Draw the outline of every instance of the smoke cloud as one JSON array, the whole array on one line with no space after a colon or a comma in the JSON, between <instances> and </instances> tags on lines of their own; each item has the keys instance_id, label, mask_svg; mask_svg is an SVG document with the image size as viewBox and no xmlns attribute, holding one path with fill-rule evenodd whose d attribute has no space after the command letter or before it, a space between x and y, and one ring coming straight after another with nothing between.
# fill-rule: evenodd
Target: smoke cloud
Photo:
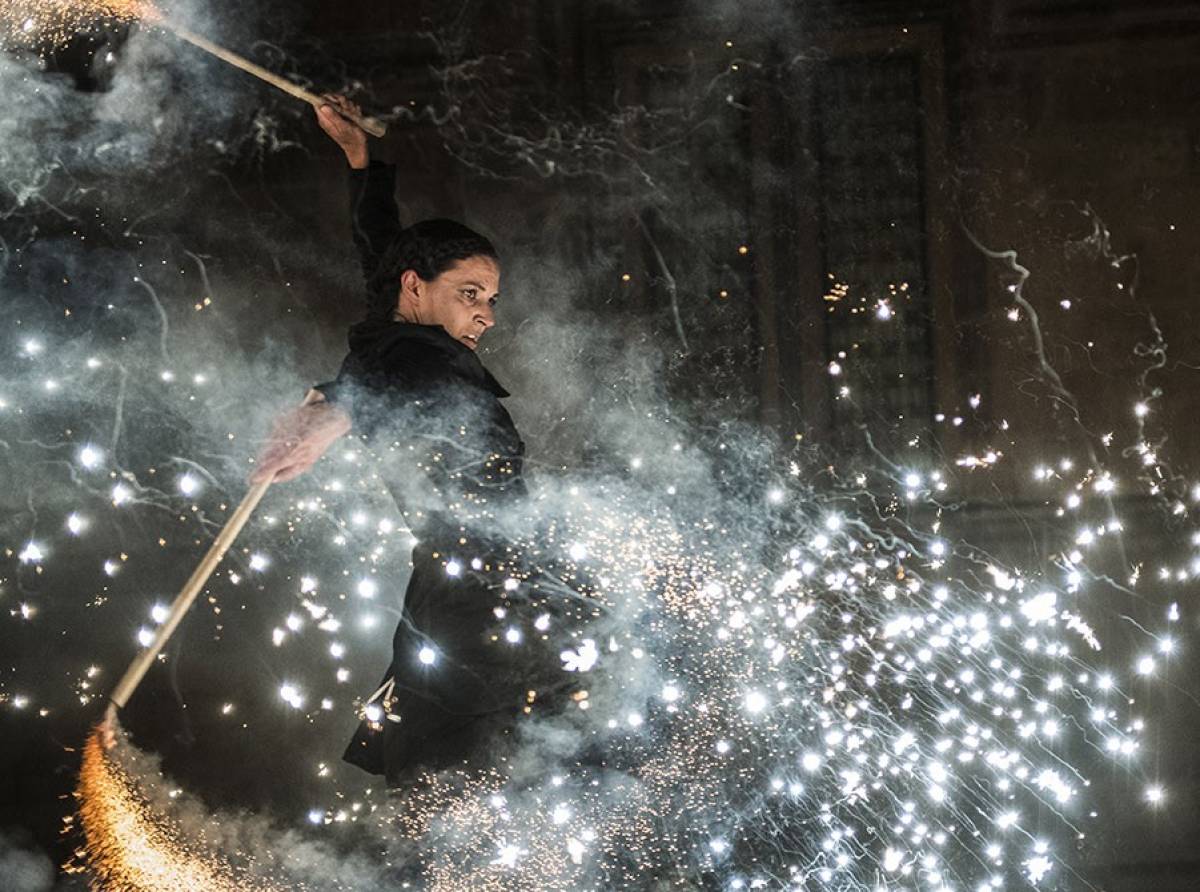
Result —
<instances>
[{"instance_id":1,"label":"smoke cloud","mask_svg":"<svg viewBox=\"0 0 1200 892\"><path fill-rule=\"evenodd\" d=\"M6 887L14 892L44 892L54 887L55 873L54 865L44 854L29 846L27 841L22 841L22 835L0 834L0 875L5 878Z\"/></svg>"}]
</instances>

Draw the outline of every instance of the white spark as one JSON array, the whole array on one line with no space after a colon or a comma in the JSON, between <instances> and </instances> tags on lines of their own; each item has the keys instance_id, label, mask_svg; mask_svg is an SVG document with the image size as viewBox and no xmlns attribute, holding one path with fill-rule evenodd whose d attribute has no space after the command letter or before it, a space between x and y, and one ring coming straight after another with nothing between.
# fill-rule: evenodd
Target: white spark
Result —
<instances>
[{"instance_id":1,"label":"white spark","mask_svg":"<svg viewBox=\"0 0 1200 892\"><path fill-rule=\"evenodd\" d=\"M491 863L508 868L513 868L522 855L527 854L527 852L514 845L503 844L498 847L497 856Z\"/></svg>"},{"instance_id":2,"label":"white spark","mask_svg":"<svg viewBox=\"0 0 1200 892\"><path fill-rule=\"evenodd\" d=\"M23 549L18 555L19 561L24 564L27 563L40 563L44 558L44 553L40 545L36 542L30 541L25 545Z\"/></svg>"},{"instance_id":3,"label":"white spark","mask_svg":"<svg viewBox=\"0 0 1200 892\"><path fill-rule=\"evenodd\" d=\"M761 712L767 707L768 703L767 699L761 692L753 691L747 694L745 698L745 709L752 714L756 714Z\"/></svg>"},{"instance_id":4,"label":"white spark","mask_svg":"<svg viewBox=\"0 0 1200 892\"><path fill-rule=\"evenodd\" d=\"M576 838L573 837L568 839L567 844L568 852L573 863L577 865L581 864L586 850L585 846Z\"/></svg>"},{"instance_id":5,"label":"white spark","mask_svg":"<svg viewBox=\"0 0 1200 892\"><path fill-rule=\"evenodd\" d=\"M1022 602L1020 606L1021 613L1027 618L1031 625L1048 622L1057 616L1057 593L1048 590Z\"/></svg>"},{"instance_id":6,"label":"white spark","mask_svg":"<svg viewBox=\"0 0 1200 892\"><path fill-rule=\"evenodd\" d=\"M1044 877L1052 868L1052 862L1044 855L1039 855L1029 859L1024 862L1028 876L1031 882L1036 883L1040 882Z\"/></svg>"},{"instance_id":7,"label":"white spark","mask_svg":"<svg viewBox=\"0 0 1200 892\"><path fill-rule=\"evenodd\" d=\"M597 662L599 653L594 640L590 639L584 639L576 650L563 650L560 655L565 671L572 672L586 672L591 670Z\"/></svg>"}]
</instances>

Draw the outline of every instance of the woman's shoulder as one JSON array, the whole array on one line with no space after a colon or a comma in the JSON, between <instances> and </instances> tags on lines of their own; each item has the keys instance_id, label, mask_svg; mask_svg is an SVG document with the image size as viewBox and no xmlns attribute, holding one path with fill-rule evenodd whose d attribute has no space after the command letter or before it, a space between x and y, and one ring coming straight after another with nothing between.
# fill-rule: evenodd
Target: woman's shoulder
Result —
<instances>
[{"instance_id":1,"label":"woman's shoulder","mask_svg":"<svg viewBox=\"0 0 1200 892\"><path fill-rule=\"evenodd\" d=\"M491 397L503 397L509 394L484 367L476 354L468 347L460 343L439 327L390 322L360 327L351 337L351 351L360 366L372 377L385 379L390 385L416 389L449 388L462 387L484 391Z\"/></svg>"}]
</instances>

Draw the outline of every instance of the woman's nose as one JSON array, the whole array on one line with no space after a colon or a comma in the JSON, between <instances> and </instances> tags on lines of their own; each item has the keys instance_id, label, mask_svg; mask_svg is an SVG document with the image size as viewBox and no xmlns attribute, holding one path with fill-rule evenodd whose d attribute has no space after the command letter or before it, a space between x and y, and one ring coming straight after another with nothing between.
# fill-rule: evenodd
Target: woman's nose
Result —
<instances>
[{"instance_id":1,"label":"woman's nose","mask_svg":"<svg viewBox=\"0 0 1200 892\"><path fill-rule=\"evenodd\" d=\"M493 308L489 305L485 305L477 310L476 315L476 319L483 324L486 328L490 328L494 326L495 320Z\"/></svg>"}]
</instances>

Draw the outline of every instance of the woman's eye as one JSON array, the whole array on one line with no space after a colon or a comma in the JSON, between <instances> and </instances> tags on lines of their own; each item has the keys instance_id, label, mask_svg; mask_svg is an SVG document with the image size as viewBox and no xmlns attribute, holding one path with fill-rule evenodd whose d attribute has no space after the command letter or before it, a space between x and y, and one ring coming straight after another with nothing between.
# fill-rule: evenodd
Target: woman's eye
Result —
<instances>
[{"instance_id":1,"label":"woman's eye","mask_svg":"<svg viewBox=\"0 0 1200 892\"><path fill-rule=\"evenodd\" d=\"M475 289L464 289L462 292L467 299L472 303L476 302L477 298L477 293Z\"/></svg>"}]
</instances>

